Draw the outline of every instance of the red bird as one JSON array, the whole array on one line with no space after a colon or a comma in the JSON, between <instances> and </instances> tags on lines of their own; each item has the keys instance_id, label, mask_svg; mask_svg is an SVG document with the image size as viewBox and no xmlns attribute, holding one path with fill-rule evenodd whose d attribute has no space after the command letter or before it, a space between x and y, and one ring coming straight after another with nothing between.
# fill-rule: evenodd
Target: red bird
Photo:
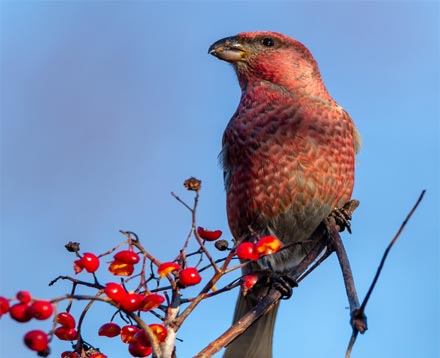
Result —
<instances>
[{"instance_id":1,"label":"red bird","mask_svg":"<svg viewBox=\"0 0 440 358\"><path fill-rule=\"evenodd\" d=\"M307 48L299 42L282 34L271 32L246 32L217 41L209 48L209 53L232 64L237 75L242 94L238 107L224 132L221 157L227 194L227 213L230 229L237 242L252 240L253 236L275 235L284 245L298 243L278 253L267 257L269 267L278 274L286 273L293 268L305 257L310 240L321 239L313 235L319 224L336 208L340 208L350 199L354 182L355 153L359 150L361 139L350 116L329 94L322 80L317 63ZM227 347L224 358L272 358L272 338L277 309L273 309ZM251 309L268 289L259 287L245 296L239 295L234 317L234 323ZM264 262L245 267L245 274L268 268Z\"/></svg>"}]
</instances>

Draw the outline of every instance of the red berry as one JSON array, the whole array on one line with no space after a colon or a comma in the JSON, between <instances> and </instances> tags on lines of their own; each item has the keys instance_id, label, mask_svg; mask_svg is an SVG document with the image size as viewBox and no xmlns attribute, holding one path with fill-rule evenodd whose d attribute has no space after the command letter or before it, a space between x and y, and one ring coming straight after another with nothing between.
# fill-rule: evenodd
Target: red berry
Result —
<instances>
[{"instance_id":1,"label":"red berry","mask_svg":"<svg viewBox=\"0 0 440 358\"><path fill-rule=\"evenodd\" d=\"M243 295L246 295L251 288L256 284L259 278L259 276L255 274L248 274L242 278L241 286Z\"/></svg>"},{"instance_id":2,"label":"red berry","mask_svg":"<svg viewBox=\"0 0 440 358\"><path fill-rule=\"evenodd\" d=\"M10 307L9 311L11 318L19 322L28 322L32 317L32 313L28 304L21 303L17 303Z\"/></svg>"},{"instance_id":3,"label":"red berry","mask_svg":"<svg viewBox=\"0 0 440 358\"><path fill-rule=\"evenodd\" d=\"M83 257L81 259L84 269L88 272L91 273L95 272L98 268L100 264L99 258L95 255L92 253L84 253Z\"/></svg>"},{"instance_id":4,"label":"red berry","mask_svg":"<svg viewBox=\"0 0 440 358\"><path fill-rule=\"evenodd\" d=\"M139 262L140 260L140 258L138 254L133 251L129 250L123 250L114 255L114 259L127 264L135 264Z\"/></svg>"},{"instance_id":5,"label":"red berry","mask_svg":"<svg viewBox=\"0 0 440 358\"><path fill-rule=\"evenodd\" d=\"M151 346L151 342L150 339L146 333L141 329L139 329L134 335L132 341L138 343L143 346L147 346L145 347Z\"/></svg>"},{"instance_id":6,"label":"red berry","mask_svg":"<svg viewBox=\"0 0 440 358\"><path fill-rule=\"evenodd\" d=\"M9 311L9 300L2 296L0 296L0 319L1 317L1 316Z\"/></svg>"},{"instance_id":7,"label":"red berry","mask_svg":"<svg viewBox=\"0 0 440 358\"><path fill-rule=\"evenodd\" d=\"M128 293L126 291L122 285L116 283L110 282L111 283L107 283L105 288L104 291L107 296L114 301L118 303L121 303L126 297Z\"/></svg>"},{"instance_id":8,"label":"red berry","mask_svg":"<svg viewBox=\"0 0 440 358\"><path fill-rule=\"evenodd\" d=\"M175 271L180 271L181 269L180 265L176 263L172 262L165 262L161 264L160 264L158 268L158 273L160 277L163 277Z\"/></svg>"},{"instance_id":9,"label":"red berry","mask_svg":"<svg viewBox=\"0 0 440 358\"><path fill-rule=\"evenodd\" d=\"M100 264L99 258L95 255L92 253L84 253L83 257L75 261L74 262L74 270L77 275L80 272L84 269L88 272L90 273L94 273L98 268Z\"/></svg>"},{"instance_id":10,"label":"red berry","mask_svg":"<svg viewBox=\"0 0 440 358\"><path fill-rule=\"evenodd\" d=\"M62 312L56 315L55 322L67 328L75 328L76 324L74 317L68 312Z\"/></svg>"},{"instance_id":11,"label":"red berry","mask_svg":"<svg viewBox=\"0 0 440 358\"><path fill-rule=\"evenodd\" d=\"M30 307L31 313L33 317L39 320L44 320L48 318L52 315L53 311L53 307L51 303L52 302L47 301L39 300L33 303Z\"/></svg>"},{"instance_id":12,"label":"red berry","mask_svg":"<svg viewBox=\"0 0 440 358\"><path fill-rule=\"evenodd\" d=\"M152 347L150 347L144 346L139 343L135 341L133 341L129 343L128 349L130 354L135 357L144 357L150 355L152 352Z\"/></svg>"},{"instance_id":13,"label":"red berry","mask_svg":"<svg viewBox=\"0 0 440 358\"><path fill-rule=\"evenodd\" d=\"M166 340L167 334L167 332L166 327L160 324L150 324L149 327L153 332L157 339L159 343L161 343ZM141 329L139 329L135 334L133 337L133 341L147 347L151 346L151 341L149 336Z\"/></svg>"},{"instance_id":14,"label":"red berry","mask_svg":"<svg viewBox=\"0 0 440 358\"><path fill-rule=\"evenodd\" d=\"M32 298L30 293L31 292L22 290L18 292L17 291L16 298L22 303L26 303L26 304L30 302Z\"/></svg>"},{"instance_id":15,"label":"red berry","mask_svg":"<svg viewBox=\"0 0 440 358\"><path fill-rule=\"evenodd\" d=\"M84 269L82 260L80 259L74 261L74 265L73 266L75 274L78 274L79 273Z\"/></svg>"},{"instance_id":16,"label":"red berry","mask_svg":"<svg viewBox=\"0 0 440 358\"><path fill-rule=\"evenodd\" d=\"M61 358L80 358L80 354L79 356L78 353L69 351L64 351L66 352L61 353Z\"/></svg>"},{"instance_id":17,"label":"red berry","mask_svg":"<svg viewBox=\"0 0 440 358\"><path fill-rule=\"evenodd\" d=\"M207 230L202 227L198 227L197 230L198 235L203 239L207 241L214 241L221 237L222 233L222 231L221 230L217 230L213 231Z\"/></svg>"},{"instance_id":18,"label":"red berry","mask_svg":"<svg viewBox=\"0 0 440 358\"><path fill-rule=\"evenodd\" d=\"M165 300L165 299L162 295L156 294L149 294L144 296L140 310L144 311L148 311L156 308L160 306Z\"/></svg>"},{"instance_id":19,"label":"red berry","mask_svg":"<svg viewBox=\"0 0 440 358\"><path fill-rule=\"evenodd\" d=\"M115 337L119 335L121 331L121 328L116 324L112 322L102 325L99 329L98 334L100 336L105 336L111 338Z\"/></svg>"},{"instance_id":20,"label":"red berry","mask_svg":"<svg viewBox=\"0 0 440 358\"><path fill-rule=\"evenodd\" d=\"M38 330L32 330L27 333L24 337L24 342L27 347L32 350L35 351L39 352L44 350L47 349L49 340L48 341L48 336L44 331Z\"/></svg>"},{"instance_id":21,"label":"red berry","mask_svg":"<svg viewBox=\"0 0 440 358\"><path fill-rule=\"evenodd\" d=\"M62 326L55 328L54 333L55 335L58 339L68 341L73 341L77 339L78 335L78 334L75 328L69 328Z\"/></svg>"},{"instance_id":22,"label":"red berry","mask_svg":"<svg viewBox=\"0 0 440 358\"><path fill-rule=\"evenodd\" d=\"M100 352L95 352L91 354L87 357L92 358L107 358L107 355L104 354Z\"/></svg>"},{"instance_id":23,"label":"red berry","mask_svg":"<svg viewBox=\"0 0 440 358\"><path fill-rule=\"evenodd\" d=\"M149 327L154 333L157 338L158 342L160 343L164 342L167 336L167 332L166 327L160 324L150 324Z\"/></svg>"},{"instance_id":24,"label":"red berry","mask_svg":"<svg viewBox=\"0 0 440 358\"><path fill-rule=\"evenodd\" d=\"M135 334L139 329L137 326L131 325L126 325L121 328L121 332L120 334L122 342L126 343L130 343L132 341Z\"/></svg>"},{"instance_id":25,"label":"red berry","mask_svg":"<svg viewBox=\"0 0 440 358\"><path fill-rule=\"evenodd\" d=\"M257 242L256 247L256 251L261 255L266 255L273 254L280 250L282 245L280 240L273 236L267 236L263 237Z\"/></svg>"},{"instance_id":26,"label":"red berry","mask_svg":"<svg viewBox=\"0 0 440 358\"><path fill-rule=\"evenodd\" d=\"M185 287L193 285L195 285L201 282L201 277L197 269L193 267L188 267L190 268L186 268L179 272L179 280L181 284Z\"/></svg>"},{"instance_id":27,"label":"red berry","mask_svg":"<svg viewBox=\"0 0 440 358\"><path fill-rule=\"evenodd\" d=\"M249 242L243 242L236 247L236 254L239 259L246 260L258 260L259 256L259 255L254 244Z\"/></svg>"},{"instance_id":28,"label":"red berry","mask_svg":"<svg viewBox=\"0 0 440 358\"><path fill-rule=\"evenodd\" d=\"M131 276L134 271L134 266L133 264L129 264L115 259L109 266L108 270L114 275L117 276Z\"/></svg>"},{"instance_id":29,"label":"red berry","mask_svg":"<svg viewBox=\"0 0 440 358\"><path fill-rule=\"evenodd\" d=\"M144 298L144 296L139 294L133 293L128 293L124 299L120 302L119 302L121 307L127 311L131 312L139 310Z\"/></svg>"}]
</instances>

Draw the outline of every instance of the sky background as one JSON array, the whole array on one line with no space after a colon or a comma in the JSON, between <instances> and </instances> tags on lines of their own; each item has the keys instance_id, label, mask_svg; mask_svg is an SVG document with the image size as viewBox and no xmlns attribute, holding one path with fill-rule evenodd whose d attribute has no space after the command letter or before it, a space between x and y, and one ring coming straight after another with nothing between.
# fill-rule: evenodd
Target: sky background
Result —
<instances>
[{"instance_id":1,"label":"sky background","mask_svg":"<svg viewBox=\"0 0 440 358\"><path fill-rule=\"evenodd\" d=\"M230 239L225 212L225 195L217 156L220 150L222 132L239 101L240 90L231 66L208 55L206 50L215 40L244 31L267 30L282 32L303 42L314 54L331 95L351 114L363 138L363 147L358 159L354 197L362 202L353 219L353 235L343 234L360 296L364 297L384 250L423 188L428 190L425 199L393 249L367 309L369 331L356 342L352 358L390 358L439 357L439 149L439 5L435 2L116 2L95 1L17 2L1 1L1 188L0 295L12 296L20 289L28 289L35 297L48 298L64 295L71 289L65 282L49 289L48 282L59 274L72 274L73 256L63 249L66 241L80 241L83 251L102 253L122 240L119 229L135 231L149 250L162 261L174 259L191 225L189 213L169 193L174 191L190 202L193 196L181 186L186 177L195 176L203 180L198 219L199 225L223 230L225 238ZM293 298L282 303L275 334L274 357L317 358L343 357L351 332L344 288L336 259L331 257L295 290ZM177 344L178 358L190 358L229 327L237 292L230 292L202 304L188 320L177 336L185 342ZM4 317L0 321L0 355L4 357L35 357L22 343L22 337L30 328L50 329L50 322L33 322L23 325ZM110 358L130 356L121 342L97 337L97 328L113 314L102 305L96 305L97 313L89 318L85 327L86 339L97 344ZM55 358L70 345L56 340L52 346ZM102 281L113 280L102 270ZM77 277L87 279L87 273Z\"/></svg>"}]
</instances>

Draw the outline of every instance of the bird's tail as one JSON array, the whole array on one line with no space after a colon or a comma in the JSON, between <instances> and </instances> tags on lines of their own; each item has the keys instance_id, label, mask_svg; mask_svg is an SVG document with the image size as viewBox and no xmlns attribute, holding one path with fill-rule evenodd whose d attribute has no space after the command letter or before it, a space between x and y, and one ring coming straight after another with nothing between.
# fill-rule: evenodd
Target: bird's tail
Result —
<instances>
[{"instance_id":1,"label":"bird's tail","mask_svg":"<svg viewBox=\"0 0 440 358\"><path fill-rule=\"evenodd\" d=\"M272 358L272 344L275 321L279 305L279 301L273 308L272 310L251 325L243 334L238 337L231 343L227 347L223 358ZM255 295L255 292L251 292L244 297L240 291L237 301L234 316L234 323L240 320L242 316L256 306L258 299L258 295Z\"/></svg>"}]
</instances>

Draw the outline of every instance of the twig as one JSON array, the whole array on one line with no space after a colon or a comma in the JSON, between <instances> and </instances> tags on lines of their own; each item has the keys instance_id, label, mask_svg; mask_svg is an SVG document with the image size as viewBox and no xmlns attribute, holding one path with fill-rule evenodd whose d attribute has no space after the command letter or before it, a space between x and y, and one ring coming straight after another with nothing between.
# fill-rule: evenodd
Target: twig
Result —
<instances>
[{"instance_id":1,"label":"twig","mask_svg":"<svg viewBox=\"0 0 440 358\"><path fill-rule=\"evenodd\" d=\"M82 312L79 318L78 324L77 325L78 339L76 344L76 348L78 348L82 346L83 340L81 332L82 330L82 324L85 317L85 316L91 307L95 302L95 299L91 300L90 300ZM103 291L99 290L95 296L97 298L98 298L102 295Z\"/></svg>"},{"instance_id":2,"label":"twig","mask_svg":"<svg viewBox=\"0 0 440 358\"><path fill-rule=\"evenodd\" d=\"M141 251L142 254L146 257L153 263L157 266L158 266L161 264L159 260L158 260L147 251L141 244L139 240L133 240L131 239L130 235L133 235L133 233L129 231L120 230L118 231L127 237L127 238L132 240L133 247L134 246Z\"/></svg>"},{"instance_id":3,"label":"twig","mask_svg":"<svg viewBox=\"0 0 440 358\"><path fill-rule=\"evenodd\" d=\"M159 345L158 340L156 336L150 327L137 315L132 312L126 312L127 315L136 322L139 327L146 333L150 340L153 351L154 357L157 358L161 358L162 356L162 352Z\"/></svg>"},{"instance_id":4,"label":"twig","mask_svg":"<svg viewBox=\"0 0 440 358\"><path fill-rule=\"evenodd\" d=\"M229 284L223 287L222 288L207 294L204 297L204 299L213 297L224 292L229 291L241 285L240 279L236 279L238 280L235 280ZM194 301L196 299L194 298L190 298L188 299L181 299L181 302L182 304Z\"/></svg>"},{"instance_id":5,"label":"twig","mask_svg":"<svg viewBox=\"0 0 440 358\"><path fill-rule=\"evenodd\" d=\"M191 212L193 212L193 208L192 208L176 194L173 192L171 192L171 195L185 207Z\"/></svg>"},{"instance_id":6,"label":"twig","mask_svg":"<svg viewBox=\"0 0 440 358\"><path fill-rule=\"evenodd\" d=\"M66 280L70 281L75 285L80 285L94 288L98 289L102 289L105 287L100 284L92 283L76 279L69 276L62 276L60 275L49 283L49 286L51 286L55 284L58 280Z\"/></svg>"},{"instance_id":7,"label":"twig","mask_svg":"<svg viewBox=\"0 0 440 358\"><path fill-rule=\"evenodd\" d=\"M331 217L327 219L326 225L330 235L331 243L332 247L336 253L339 261L343 277L350 308L351 313L359 308L359 300L357 294L349 260L340 236L338 231L335 226L335 219Z\"/></svg>"},{"instance_id":8,"label":"twig","mask_svg":"<svg viewBox=\"0 0 440 358\"><path fill-rule=\"evenodd\" d=\"M375 276L363 301L359 309L354 311L352 314L352 325L353 329L352 334L347 349L345 357L350 358L351 352L356 340L358 333L363 333L361 330L357 329L357 325L356 321L361 320L365 317L365 309L369 299L377 282L385 262L390 251L404 229L406 225L418 207L422 200L427 190L422 190L421 194L420 194L418 199L408 214L395 235L387 247L383 255L379 266L376 272Z\"/></svg>"},{"instance_id":9,"label":"twig","mask_svg":"<svg viewBox=\"0 0 440 358\"><path fill-rule=\"evenodd\" d=\"M179 317L177 317L173 323L173 327L174 327L176 331L178 330L184 321L196 307L208 294L211 289L223 275L229 264L236 252L231 251L228 255L221 269L217 273L216 271L214 275L204 287L199 294L191 303L182 313Z\"/></svg>"}]
</instances>

